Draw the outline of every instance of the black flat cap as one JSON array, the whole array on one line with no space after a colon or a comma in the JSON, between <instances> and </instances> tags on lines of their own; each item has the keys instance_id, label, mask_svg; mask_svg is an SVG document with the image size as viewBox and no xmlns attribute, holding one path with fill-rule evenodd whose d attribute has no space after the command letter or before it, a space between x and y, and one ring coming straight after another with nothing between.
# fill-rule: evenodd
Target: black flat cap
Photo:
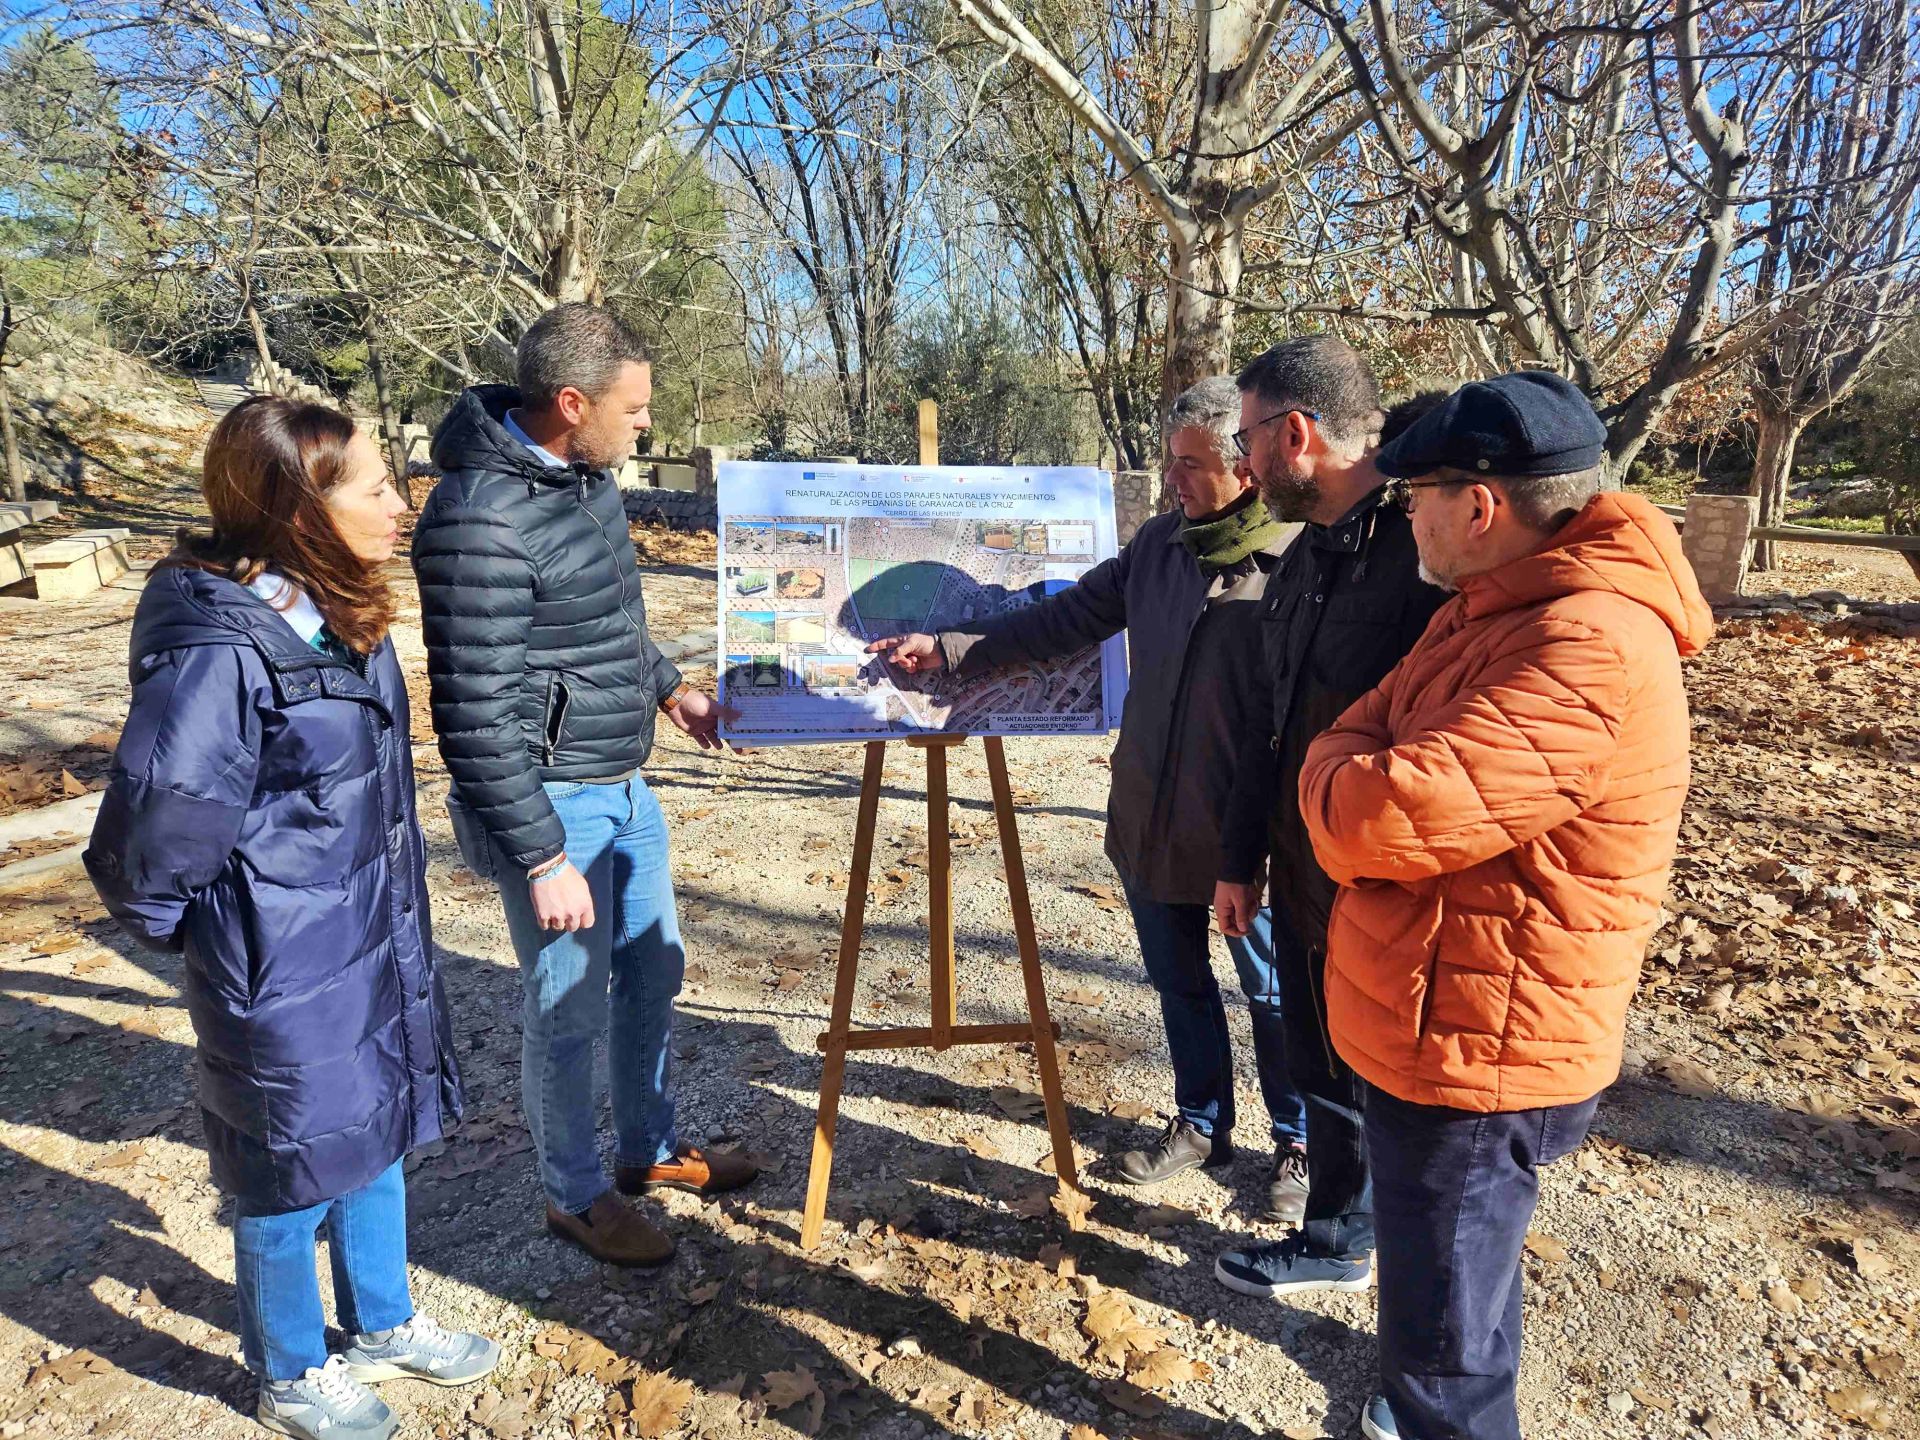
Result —
<instances>
[{"instance_id":1,"label":"black flat cap","mask_svg":"<svg viewBox=\"0 0 1920 1440\"><path fill-rule=\"evenodd\" d=\"M1606 432L1587 397L1567 380L1551 372L1530 369L1464 385L1377 452L1373 460L1380 473L1393 478L1411 478L1447 468L1493 476L1536 477L1567 474L1591 468L1603 459Z\"/></svg>"}]
</instances>

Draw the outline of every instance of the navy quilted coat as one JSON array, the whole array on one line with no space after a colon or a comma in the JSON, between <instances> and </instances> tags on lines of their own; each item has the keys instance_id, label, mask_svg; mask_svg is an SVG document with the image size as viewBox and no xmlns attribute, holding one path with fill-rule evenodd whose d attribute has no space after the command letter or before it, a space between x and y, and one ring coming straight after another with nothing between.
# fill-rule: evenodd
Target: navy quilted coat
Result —
<instances>
[{"instance_id":1,"label":"navy quilted coat","mask_svg":"<svg viewBox=\"0 0 1920 1440\"><path fill-rule=\"evenodd\" d=\"M166 568L153 573L135 615L131 645L132 704L84 863L113 916L142 945L184 952L186 1001L196 1034L201 1101L214 1181L252 1204L281 1211L306 1207L362 1187L413 1147L436 1139L462 1108L447 1010L433 962L422 837L416 818L406 693L390 639L370 656L365 675L311 648L250 589L196 569Z\"/></svg>"}]
</instances>

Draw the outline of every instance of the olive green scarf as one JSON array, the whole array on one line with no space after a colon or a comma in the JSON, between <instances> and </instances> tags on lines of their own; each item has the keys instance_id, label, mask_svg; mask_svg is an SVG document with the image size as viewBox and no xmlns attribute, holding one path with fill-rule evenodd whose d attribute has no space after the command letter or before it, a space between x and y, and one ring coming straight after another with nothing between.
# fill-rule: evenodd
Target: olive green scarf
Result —
<instances>
[{"instance_id":1,"label":"olive green scarf","mask_svg":"<svg viewBox=\"0 0 1920 1440\"><path fill-rule=\"evenodd\" d=\"M1234 566L1280 538L1283 528L1272 516L1255 489L1249 488L1223 511L1212 517L1184 522L1179 533L1181 541L1205 573L1211 576Z\"/></svg>"}]
</instances>

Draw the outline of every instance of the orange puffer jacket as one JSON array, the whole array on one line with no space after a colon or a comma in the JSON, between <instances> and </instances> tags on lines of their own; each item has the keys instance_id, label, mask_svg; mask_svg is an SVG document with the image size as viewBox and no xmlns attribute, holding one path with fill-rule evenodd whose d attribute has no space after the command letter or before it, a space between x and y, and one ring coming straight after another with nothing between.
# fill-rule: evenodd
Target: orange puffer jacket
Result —
<instances>
[{"instance_id":1,"label":"orange puffer jacket","mask_svg":"<svg viewBox=\"0 0 1920 1440\"><path fill-rule=\"evenodd\" d=\"M1688 780L1689 720L1679 661L1709 640L1713 624L1670 520L1638 496L1597 495L1538 552L1464 582L1402 662L1310 746L1300 782L1301 809L1319 861L1342 886L1329 929L1326 988L1330 1039L1358 1075L1404 1101L1488 1112L1584 1101L1618 1077L1626 1011L1666 887Z\"/></svg>"}]
</instances>

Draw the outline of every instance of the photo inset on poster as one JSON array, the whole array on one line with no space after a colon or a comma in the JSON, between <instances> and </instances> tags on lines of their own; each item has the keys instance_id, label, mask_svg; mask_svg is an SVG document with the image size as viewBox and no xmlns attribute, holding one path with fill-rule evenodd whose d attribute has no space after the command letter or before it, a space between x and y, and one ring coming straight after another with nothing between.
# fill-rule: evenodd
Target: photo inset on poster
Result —
<instances>
[{"instance_id":1,"label":"photo inset on poster","mask_svg":"<svg viewBox=\"0 0 1920 1440\"><path fill-rule=\"evenodd\" d=\"M962 682L945 673L904 677L864 648L883 636L953 628L1025 607L1077 581L1087 569L1116 553L1110 479L1103 471L1081 468L884 467L732 462L718 468L723 584L720 601L724 696L741 714L724 732L744 743L793 743L925 733L1100 734L1117 724L1126 684L1124 643L1117 639L1052 664L1015 667Z\"/></svg>"}]
</instances>

